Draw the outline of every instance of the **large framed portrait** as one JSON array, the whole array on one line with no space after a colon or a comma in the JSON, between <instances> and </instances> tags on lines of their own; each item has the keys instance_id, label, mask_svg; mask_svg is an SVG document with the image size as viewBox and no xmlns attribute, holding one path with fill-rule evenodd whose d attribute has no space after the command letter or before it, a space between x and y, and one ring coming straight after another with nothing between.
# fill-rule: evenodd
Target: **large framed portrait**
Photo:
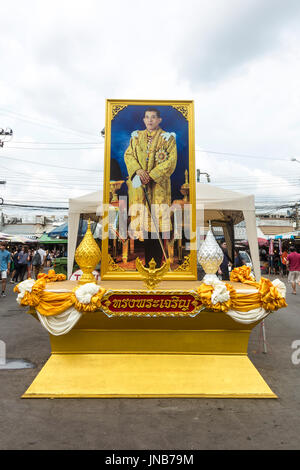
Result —
<instances>
[{"instance_id":1,"label":"large framed portrait","mask_svg":"<svg viewBox=\"0 0 300 470\"><path fill-rule=\"evenodd\" d=\"M195 175L194 122L194 101L114 100L109 98L106 103L104 187L103 203L101 279L141 279L136 266L137 257L147 269L155 262L155 268L160 268L167 259L170 267L164 279L197 279Z\"/></svg>"}]
</instances>

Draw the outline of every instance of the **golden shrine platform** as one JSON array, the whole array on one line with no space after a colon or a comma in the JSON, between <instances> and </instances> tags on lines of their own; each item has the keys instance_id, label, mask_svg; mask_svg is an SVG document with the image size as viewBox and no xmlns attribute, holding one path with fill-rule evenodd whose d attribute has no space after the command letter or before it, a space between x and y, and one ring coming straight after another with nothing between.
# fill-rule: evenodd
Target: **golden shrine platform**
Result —
<instances>
[{"instance_id":1,"label":"golden shrine platform","mask_svg":"<svg viewBox=\"0 0 300 470\"><path fill-rule=\"evenodd\" d=\"M69 333L57 336L50 334L51 356L22 398L54 398L159 397L253 398L277 398L247 356L248 341L251 331L260 321L247 324L239 323L223 312L216 312L205 309L194 317L170 316L151 317L121 316L108 317L102 310L84 313ZM200 283L199 281L162 281L156 291L170 291L178 296L195 292ZM123 281L101 281L101 287L112 292L129 291L142 292L146 291L142 281ZM78 285L75 281L49 282L46 287L47 292L64 292L71 291ZM230 282L232 286L246 296L253 291L253 287L245 284ZM31 313L37 318L35 311L31 309Z\"/></svg>"}]
</instances>

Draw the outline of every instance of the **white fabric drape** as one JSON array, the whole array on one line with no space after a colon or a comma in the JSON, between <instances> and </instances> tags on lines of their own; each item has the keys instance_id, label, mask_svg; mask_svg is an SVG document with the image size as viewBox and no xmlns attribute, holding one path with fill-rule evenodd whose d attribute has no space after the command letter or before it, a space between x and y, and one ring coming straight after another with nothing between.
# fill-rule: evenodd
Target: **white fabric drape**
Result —
<instances>
[{"instance_id":1,"label":"white fabric drape","mask_svg":"<svg viewBox=\"0 0 300 470\"><path fill-rule=\"evenodd\" d=\"M55 336L63 335L68 333L76 324L79 320L81 318L82 314L75 309L76 308L71 307L61 314L54 316L50 316L48 317L40 314L37 309L37 314L41 323L46 330L51 334ZM259 321L266 317L270 313L262 308L258 308L252 310L248 312L242 312L230 310L225 313L228 315L234 320L240 323L247 324Z\"/></svg>"},{"instance_id":2,"label":"white fabric drape","mask_svg":"<svg viewBox=\"0 0 300 470\"><path fill-rule=\"evenodd\" d=\"M71 307L61 314L54 316L45 316L40 314L37 309L36 309L40 322L49 333L55 336L63 335L68 333L75 325L79 320L81 318L82 314L75 309L76 308Z\"/></svg>"},{"instance_id":3,"label":"white fabric drape","mask_svg":"<svg viewBox=\"0 0 300 470\"><path fill-rule=\"evenodd\" d=\"M259 321L266 317L270 312L269 312L262 308L258 308L247 312L243 312L230 310L225 313L228 315L234 320L240 323L247 324L253 323L257 321Z\"/></svg>"},{"instance_id":4,"label":"white fabric drape","mask_svg":"<svg viewBox=\"0 0 300 470\"><path fill-rule=\"evenodd\" d=\"M36 311L41 323L50 334L57 336L66 334L72 329L82 316L82 313L78 312L74 307L71 307L64 312L58 315L48 317L40 314L37 306ZM226 314L239 323L248 324L262 320L267 316L270 312L261 307L247 312L243 312L235 310L229 310ZM94 295L99 291L100 286L93 283L89 283L79 287L76 291L75 294L78 301L84 304L89 304L93 295ZM227 300L224 296L224 292L223 291L225 286L223 282L220 281L214 284L214 292L216 296L216 302L222 302ZM277 289L282 297L286 298L286 287L284 283L278 279L276 279L271 282ZM18 285L21 292L19 296L24 295L25 290L31 290L33 280L29 280L32 282L24 281ZM241 288L236 290L236 292L248 294L257 292L257 289L245 289ZM68 290L60 289L47 289L48 292L68 292Z\"/></svg>"}]
</instances>

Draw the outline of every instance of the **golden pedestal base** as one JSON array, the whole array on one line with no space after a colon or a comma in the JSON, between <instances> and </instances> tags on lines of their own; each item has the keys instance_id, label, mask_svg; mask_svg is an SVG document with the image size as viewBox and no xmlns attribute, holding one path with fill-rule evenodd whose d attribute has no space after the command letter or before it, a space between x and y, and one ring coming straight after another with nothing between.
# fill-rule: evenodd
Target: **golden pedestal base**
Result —
<instances>
[{"instance_id":1,"label":"golden pedestal base","mask_svg":"<svg viewBox=\"0 0 300 470\"><path fill-rule=\"evenodd\" d=\"M102 311L85 314L68 334L60 336L50 336L52 355L23 396L23 398L82 398L95 397L99 398L116 397L188 397L225 398L277 398L247 356L248 341L251 330L259 323L245 324L238 323L225 314L204 310L195 317L161 317L147 318L130 317L108 318ZM185 281L179 284L163 282L162 287L166 289L192 289L195 283ZM100 282L103 287L115 290L112 281ZM135 283L135 289L143 288L142 283ZM122 283L123 289L128 287Z\"/></svg>"},{"instance_id":2,"label":"golden pedestal base","mask_svg":"<svg viewBox=\"0 0 300 470\"><path fill-rule=\"evenodd\" d=\"M218 398L277 398L246 356L210 355L128 354L53 354L40 373L23 396L25 398L110 398L132 397L139 398L195 397Z\"/></svg>"}]
</instances>

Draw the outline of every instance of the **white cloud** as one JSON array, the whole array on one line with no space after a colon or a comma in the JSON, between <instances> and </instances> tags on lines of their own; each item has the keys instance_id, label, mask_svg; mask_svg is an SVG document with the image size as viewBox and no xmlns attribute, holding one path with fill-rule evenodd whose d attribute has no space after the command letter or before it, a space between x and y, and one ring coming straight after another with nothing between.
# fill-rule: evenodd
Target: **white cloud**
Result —
<instances>
[{"instance_id":1,"label":"white cloud","mask_svg":"<svg viewBox=\"0 0 300 470\"><path fill-rule=\"evenodd\" d=\"M278 199L294 201L299 193L296 183L300 168L287 158L299 155L300 70L299 61L299 21L300 3L295 0L285 2L278 0L215 0L210 2L190 0L184 4L180 1L152 1L150 5L136 0L127 2L116 0L109 2L88 0L83 3L73 1L20 1L14 0L1 6L0 26L2 39L0 43L1 70L0 83L0 127L13 127L15 141L68 142L99 142L99 149L70 151L43 151L6 148L0 149L1 155L71 168L67 170L0 159L0 170L8 180L5 197L12 200L17 198L46 200L64 200L95 188L99 181L97 172L103 167L103 141L99 134L105 123L105 98L195 99L195 115L196 145L205 150L270 157L271 160L203 155L196 165L211 173L212 181L238 190L238 176L243 175L243 187L268 201L272 190ZM38 190L29 179L40 177L43 182ZM16 171L27 175L18 186L16 175L12 177ZM95 174L70 170L76 168L95 169ZM274 181L264 186L264 179ZM59 182L59 192L54 183ZM23 114L18 116L7 111Z\"/></svg>"}]
</instances>

